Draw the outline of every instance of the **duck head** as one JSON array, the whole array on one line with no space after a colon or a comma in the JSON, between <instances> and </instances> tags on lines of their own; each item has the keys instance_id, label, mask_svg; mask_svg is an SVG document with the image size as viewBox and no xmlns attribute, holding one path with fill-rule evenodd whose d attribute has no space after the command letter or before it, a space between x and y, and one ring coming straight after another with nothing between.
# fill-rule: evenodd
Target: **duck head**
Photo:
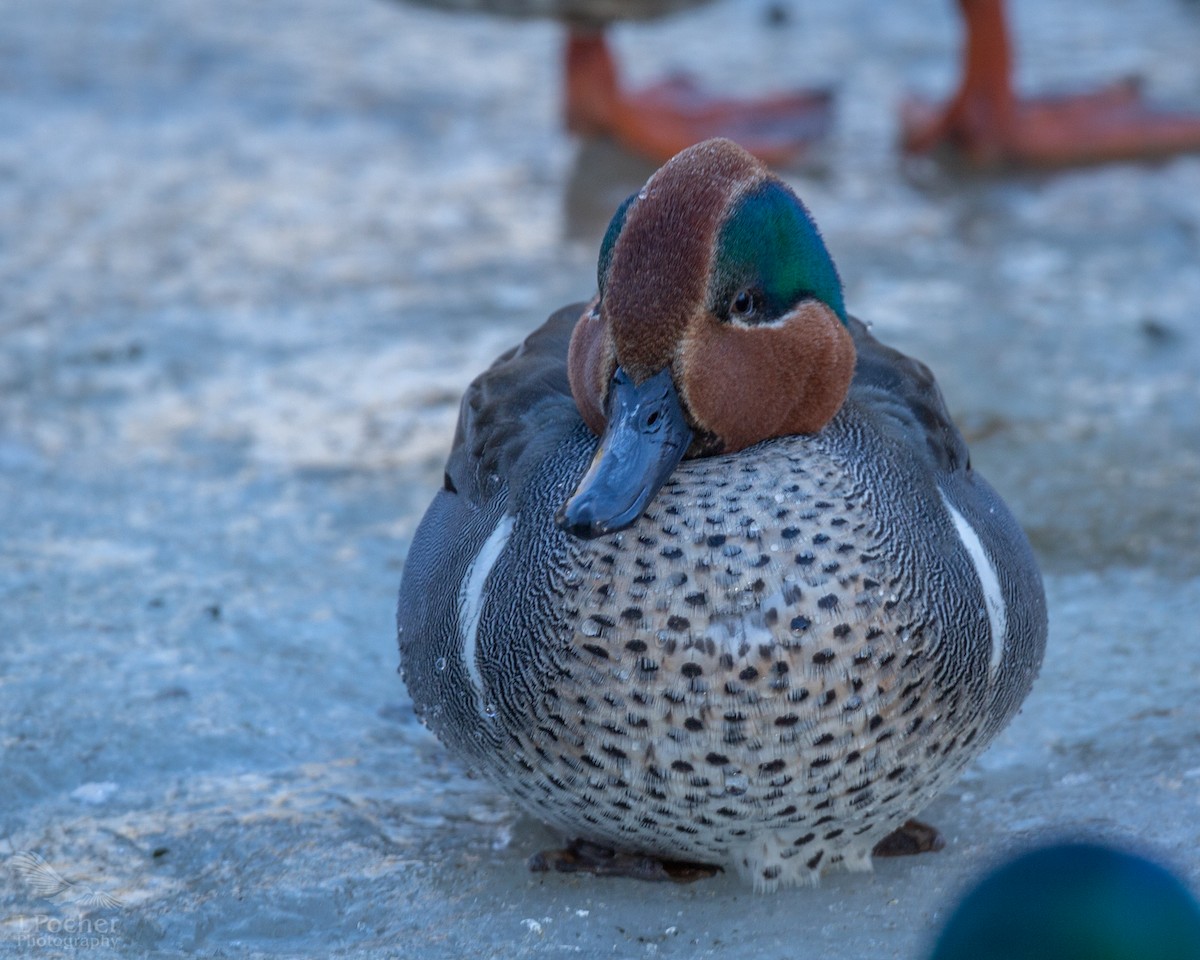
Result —
<instances>
[{"instance_id":1,"label":"duck head","mask_svg":"<svg viewBox=\"0 0 1200 960\"><path fill-rule=\"evenodd\" d=\"M586 539L618 531L634 523L682 458L734 452L768 438L818 432L842 406L856 360L837 270L807 210L791 189L744 150L728 140L709 140L679 153L618 208L603 239L598 262L598 293L575 327L568 355L570 386L583 420L602 438L594 460L579 486L560 511L556 521L567 532Z\"/></svg>"}]
</instances>

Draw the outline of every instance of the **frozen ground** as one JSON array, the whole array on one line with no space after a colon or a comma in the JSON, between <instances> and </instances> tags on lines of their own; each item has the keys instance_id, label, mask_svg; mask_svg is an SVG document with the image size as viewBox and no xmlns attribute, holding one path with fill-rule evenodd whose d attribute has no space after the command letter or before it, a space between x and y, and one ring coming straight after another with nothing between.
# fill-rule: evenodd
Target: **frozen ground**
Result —
<instances>
[{"instance_id":1,"label":"frozen ground","mask_svg":"<svg viewBox=\"0 0 1200 960\"><path fill-rule=\"evenodd\" d=\"M1018 722L969 774L926 812L951 841L942 854L881 864L872 876L831 875L820 888L756 897L728 877L682 889L527 874L524 857L555 839L455 765L413 719L395 668L391 607L410 535L439 478L459 390L491 357L562 303L590 295L600 219L649 171L598 145L581 152L557 128L557 30L352 0L0 0L0 954L31 956L897 958L916 959L962 883L1003 851L1052 833L1083 830L1140 843L1200 880L1200 159L1001 181L957 178L923 165L902 169L891 146L901 90L943 91L951 81L957 33L950 0L789 2L791 24L768 30L762 2L728 2L654 26L622 28L617 41L639 77L686 65L739 90L835 80L841 93L837 136L794 177L843 267L851 309L935 368L981 466L1025 522L1044 564L1051 607L1051 645L1043 675ZM1156 95L1200 107L1200 7L1190 0L1125 0L1096 6L1026 0L1015 5L1026 85L1069 85L1140 71ZM21 851L35 852L75 885L47 901L17 869ZM43 939L54 924L91 919L98 944ZM78 900L92 891L120 901L88 913Z\"/></svg>"}]
</instances>

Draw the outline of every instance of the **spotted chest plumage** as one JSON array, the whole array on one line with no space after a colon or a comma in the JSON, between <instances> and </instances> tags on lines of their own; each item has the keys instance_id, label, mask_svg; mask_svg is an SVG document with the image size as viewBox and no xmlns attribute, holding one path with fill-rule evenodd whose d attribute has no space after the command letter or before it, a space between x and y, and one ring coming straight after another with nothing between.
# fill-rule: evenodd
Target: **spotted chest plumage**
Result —
<instances>
[{"instance_id":1,"label":"spotted chest plumage","mask_svg":"<svg viewBox=\"0 0 1200 960\"><path fill-rule=\"evenodd\" d=\"M982 747L1001 718L988 715L992 665L1006 638L992 636L982 583L946 509L901 475L880 477L844 448L865 443L860 431L834 428L800 448L770 441L744 455L690 461L678 470L637 525L593 542L565 537L537 513L501 517L461 580L455 669L435 670L417 703L438 705L431 725L446 741L468 744L473 761L540 817L565 830L665 856L731 864L762 887L806 881L831 864L867 865L872 846L923 805ZM574 457L559 454L528 495L549 502L564 495L589 453L586 436ZM879 508L881 486L911 492L904 512ZM942 510L935 537L922 511ZM909 565L896 565L897 549L911 556ZM954 547L957 564L936 559Z\"/></svg>"}]
</instances>

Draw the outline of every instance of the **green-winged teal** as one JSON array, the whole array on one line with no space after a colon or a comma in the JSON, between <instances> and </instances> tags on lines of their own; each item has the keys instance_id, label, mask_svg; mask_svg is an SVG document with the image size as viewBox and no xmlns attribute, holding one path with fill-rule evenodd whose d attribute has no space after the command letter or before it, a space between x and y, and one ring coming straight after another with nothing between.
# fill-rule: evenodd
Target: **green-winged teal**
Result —
<instances>
[{"instance_id":1,"label":"green-winged teal","mask_svg":"<svg viewBox=\"0 0 1200 960\"><path fill-rule=\"evenodd\" d=\"M413 539L397 611L403 674L420 716L448 747L546 821L574 836L619 850L734 867L763 888L808 880L830 865L868 868L872 849L948 784L1015 714L1039 670L1047 631L1041 578L1028 542L1000 498L975 470L927 367L880 343L846 311L837 271L807 211L789 187L730 141L709 141L677 155L619 208L601 245L596 299L562 309L476 380L466 392L444 482Z\"/></svg>"}]
</instances>

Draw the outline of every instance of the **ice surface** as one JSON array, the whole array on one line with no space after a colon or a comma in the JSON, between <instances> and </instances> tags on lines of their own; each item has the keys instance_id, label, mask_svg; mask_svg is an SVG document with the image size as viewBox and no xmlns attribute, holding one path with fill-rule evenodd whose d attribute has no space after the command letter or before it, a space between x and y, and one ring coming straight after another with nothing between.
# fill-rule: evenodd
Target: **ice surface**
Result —
<instances>
[{"instance_id":1,"label":"ice surface","mask_svg":"<svg viewBox=\"0 0 1200 960\"><path fill-rule=\"evenodd\" d=\"M974 459L1025 522L1045 567L1052 622L1047 665L1021 717L927 814L950 841L939 855L881 862L872 875L830 874L819 888L758 897L728 876L682 889L527 873L524 858L558 839L462 770L414 720L396 669L392 608L409 536L440 478L459 392L474 373L557 306L593 293L595 245L609 212L650 170L597 144L581 150L558 129L558 28L453 16L368 0L111 0L3 0L0 4L0 777L0 952L23 956L454 957L915 958L967 878L1012 847L1073 830L1126 839L1171 860L1193 884L1200 878L1200 413L1200 159L993 181L899 163L894 149L896 100L905 87L940 93L952 81L957 30L949 0L794 2L789 25L769 31L760 3L731 0L655 25L620 27L616 40L639 80L682 66L738 91L833 80L840 92L837 133L813 162L790 175L822 227L847 282L847 303L886 339L929 362L972 442ZM1172 0L1094 6L1026 0L1015 5L1023 85L1076 85L1140 70L1156 94L1200 107L1200 8ZM70 885L49 900L38 896L12 857L35 852ZM87 920L97 943L63 944L62 922ZM80 898L102 893L118 906L88 907ZM28 943L54 921L59 939Z\"/></svg>"}]
</instances>

